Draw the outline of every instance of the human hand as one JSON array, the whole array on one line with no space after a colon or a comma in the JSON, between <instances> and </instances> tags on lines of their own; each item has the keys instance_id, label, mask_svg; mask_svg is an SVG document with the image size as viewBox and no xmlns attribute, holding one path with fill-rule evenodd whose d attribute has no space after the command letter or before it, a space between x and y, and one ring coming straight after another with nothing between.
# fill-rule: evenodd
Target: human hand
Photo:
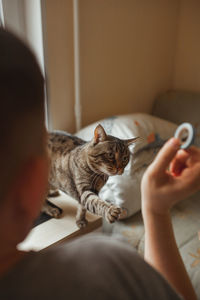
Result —
<instances>
[{"instance_id":1,"label":"human hand","mask_svg":"<svg viewBox=\"0 0 200 300\"><path fill-rule=\"evenodd\" d=\"M162 215L166 214L176 203L191 195L195 192L200 189L200 149L193 147L186 150L179 150L180 144L179 139L172 138L167 142L159 152L152 164L147 169L143 177L141 185L142 199L142 207L143 213L146 212L153 214Z\"/></svg>"}]
</instances>

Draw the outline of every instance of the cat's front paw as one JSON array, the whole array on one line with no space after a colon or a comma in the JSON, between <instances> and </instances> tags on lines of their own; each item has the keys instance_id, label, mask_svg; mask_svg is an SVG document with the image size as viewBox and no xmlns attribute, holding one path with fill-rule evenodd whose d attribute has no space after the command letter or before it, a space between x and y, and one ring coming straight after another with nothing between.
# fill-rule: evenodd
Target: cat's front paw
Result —
<instances>
[{"instance_id":1,"label":"cat's front paw","mask_svg":"<svg viewBox=\"0 0 200 300\"><path fill-rule=\"evenodd\" d=\"M112 223L119 219L121 212L122 214L122 209L119 207L117 207L113 205L111 205L108 210L105 217L106 217L106 220L110 223Z\"/></svg>"},{"instance_id":2,"label":"cat's front paw","mask_svg":"<svg viewBox=\"0 0 200 300\"><path fill-rule=\"evenodd\" d=\"M86 227L88 223L89 222L85 219L79 219L81 220L76 220L76 222L77 226L81 229Z\"/></svg>"}]
</instances>

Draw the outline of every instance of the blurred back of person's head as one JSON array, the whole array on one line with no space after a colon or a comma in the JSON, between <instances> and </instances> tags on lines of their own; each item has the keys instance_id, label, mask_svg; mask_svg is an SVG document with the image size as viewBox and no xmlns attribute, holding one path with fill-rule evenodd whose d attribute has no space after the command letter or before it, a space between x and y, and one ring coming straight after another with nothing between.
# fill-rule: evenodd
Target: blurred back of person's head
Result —
<instances>
[{"instance_id":1,"label":"blurred back of person's head","mask_svg":"<svg viewBox=\"0 0 200 300\"><path fill-rule=\"evenodd\" d=\"M44 150L44 138L45 134L44 117L44 82L43 77L37 62L33 54L23 42L12 34L4 29L0 28L0 146L0 194L2 200L14 177L15 177L21 166L29 157L41 154Z\"/></svg>"}]
</instances>

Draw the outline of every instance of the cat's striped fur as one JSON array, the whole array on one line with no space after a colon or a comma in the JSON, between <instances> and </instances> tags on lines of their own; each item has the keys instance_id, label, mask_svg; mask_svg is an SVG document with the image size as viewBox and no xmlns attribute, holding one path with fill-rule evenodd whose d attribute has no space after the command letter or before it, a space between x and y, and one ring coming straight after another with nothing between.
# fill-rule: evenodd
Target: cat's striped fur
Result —
<instances>
[{"instance_id":1,"label":"cat's striped fur","mask_svg":"<svg viewBox=\"0 0 200 300\"><path fill-rule=\"evenodd\" d=\"M87 221L85 217L86 210L103 217L105 217L108 222L114 222L119 216L121 212L121 209L102 200L97 195L110 176L122 174L129 161L130 154L128 146L134 142L137 138L126 140L122 140L106 134L102 126L98 125L95 130L93 139L89 142L63 132L55 132L49 133L48 148L50 153L51 165L49 179L49 188L52 190L58 189L68 194L77 200L80 204L77 214L76 221L78 226L82 227L86 225Z\"/></svg>"}]
</instances>

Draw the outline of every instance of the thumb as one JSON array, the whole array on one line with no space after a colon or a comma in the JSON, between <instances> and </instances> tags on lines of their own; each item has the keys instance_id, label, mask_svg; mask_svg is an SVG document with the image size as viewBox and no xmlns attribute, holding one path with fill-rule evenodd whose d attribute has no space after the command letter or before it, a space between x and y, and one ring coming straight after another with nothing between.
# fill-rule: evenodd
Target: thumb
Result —
<instances>
[{"instance_id":1,"label":"thumb","mask_svg":"<svg viewBox=\"0 0 200 300\"><path fill-rule=\"evenodd\" d=\"M153 168L156 173L162 173L166 170L170 163L172 161L176 154L179 149L180 145L180 140L175 138L171 138L171 139L167 141L158 153L155 159L152 164L153 164Z\"/></svg>"}]
</instances>

